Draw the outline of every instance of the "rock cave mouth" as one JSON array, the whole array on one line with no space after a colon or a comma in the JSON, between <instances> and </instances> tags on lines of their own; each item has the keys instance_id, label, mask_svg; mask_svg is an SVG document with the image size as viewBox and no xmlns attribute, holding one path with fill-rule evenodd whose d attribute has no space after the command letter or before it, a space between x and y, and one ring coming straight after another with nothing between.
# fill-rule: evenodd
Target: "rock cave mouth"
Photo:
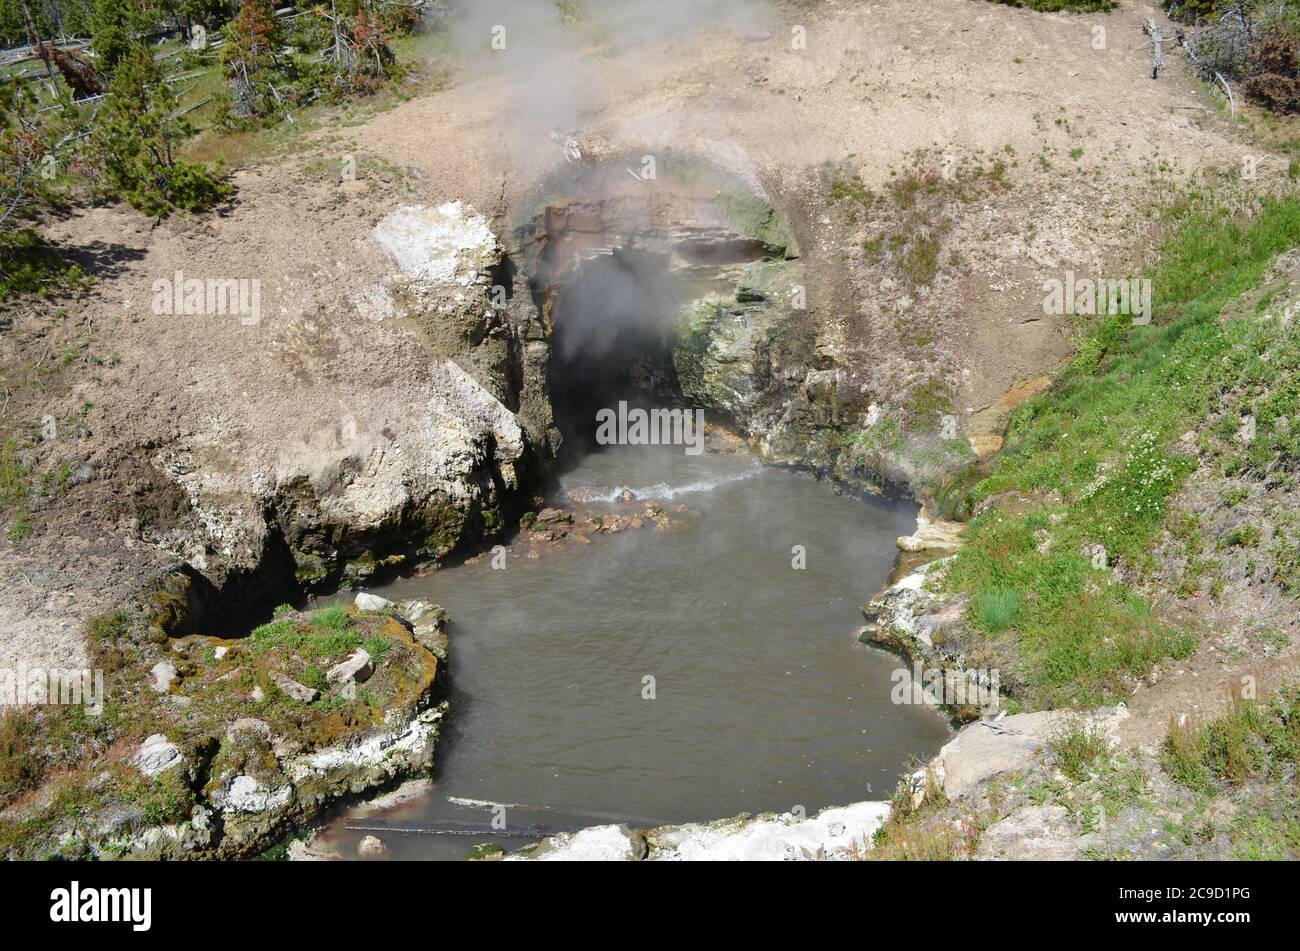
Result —
<instances>
[{"instance_id":1,"label":"rock cave mouth","mask_svg":"<svg viewBox=\"0 0 1300 951\"><path fill-rule=\"evenodd\" d=\"M619 160L607 159L564 173L563 180L547 182L541 192L553 198L533 205L533 214L517 233L524 247L532 294L551 345L546 377L555 426L560 435L559 466L562 471L600 447L596 441L596 413L625 401L632 407L706 410L709 423L735 430L736 420L727 409L688 391L680 377L698 377L698 351L692 344L691 308L703 302L724 303L744 298L747 270L758 263L797 257L796 244L781 213L735 175L699 159L679 155L664 165L655 181L638 181Z\"/></svg>"}]
</instances>

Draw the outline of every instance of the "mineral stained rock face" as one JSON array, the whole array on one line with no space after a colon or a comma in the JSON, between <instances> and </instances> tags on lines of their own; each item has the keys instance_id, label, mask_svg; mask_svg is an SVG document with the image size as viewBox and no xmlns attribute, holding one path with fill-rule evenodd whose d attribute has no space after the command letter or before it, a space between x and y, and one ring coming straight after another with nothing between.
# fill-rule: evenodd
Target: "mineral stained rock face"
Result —
<instances>
[{"instance_id":1,"label":"mineral stained rock face","mask_svg":"<svg viewBox=\"0 0 1300 951\"><path fill-rule=\"evenodd\" d=\"M235 576L265 570L269 560L284 562L282 542L293 562L287 567L305 587L365 582L383 568L443 556L467 534L490 535L533 486L540 457L510 405L518 407L519 334L493 296L503 252L485 218L457 202L435 207L403 206L384 217L368 237L369 253L388 261L388 272L359 274L345 301L353 316L346 339L328 338L299 319L283 327L266 320L274 353L255 357L288 370L286 398L282 404L251 403L201 421L160 453L154 462L183 489L202 530L171 539L174 550L219 590ZM318 387L323 378L337 383L305 403L295 401L294 374Z\"/></svg>"},{"instance_id":2,"label":"mineral stained rock face","mask_svg":"<svg viewBox=\"0 0 1300 951\"><path fill-rule=\"evenodd\" d=\"M627 175L624 162L598 163L573 180L548 182L528 224L518 232L527 270L537 278L544 324L561 339L565 335L563 299L582 284L584 268L611 258L640 263L642 283L663 292L663 330L669 342L666 362L647 360L637 368L641 385L664 393L675 387L686 404L703 408L709 421L731 425L750 438L753 449L772 460L829 467L838 456L843 430L864 412L860 393L848 389L808 304L806 269L792 225L760 183L697 157L677 155L655 187L655 201L647 207L644 189ZM568 200L554 200L556 194L582 196Z\"/></svg>"}]
</instances>

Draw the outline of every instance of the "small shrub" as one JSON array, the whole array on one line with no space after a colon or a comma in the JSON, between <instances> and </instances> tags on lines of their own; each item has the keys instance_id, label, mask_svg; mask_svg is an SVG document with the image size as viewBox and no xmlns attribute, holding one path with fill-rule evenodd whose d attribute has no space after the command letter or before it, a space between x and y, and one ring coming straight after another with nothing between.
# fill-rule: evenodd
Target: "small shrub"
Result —
<instances>
[{"instance_id":1,"label":"small shrub","mask_svg":"<svg viewBox=\"0 0 1300 951\"><path fill-rule=\"evenodd\" d=\"M1073 720L1069 725L1061 730L1049 740L1049 748L1056 758L1056 764L1063 774L1075 782L1081 782L1088 778L1095 765L1109 755L1109 744L1103 731L1080 720Z\"/></svg>"}]
</instances>

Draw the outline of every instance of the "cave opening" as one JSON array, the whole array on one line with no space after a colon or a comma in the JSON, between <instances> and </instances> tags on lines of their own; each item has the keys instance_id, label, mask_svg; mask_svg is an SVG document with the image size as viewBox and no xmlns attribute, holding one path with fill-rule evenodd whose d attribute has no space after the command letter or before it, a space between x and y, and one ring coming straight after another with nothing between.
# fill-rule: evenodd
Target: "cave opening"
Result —
<instances>
[{"instance_id":1,"label":"cave opening","mask_svg":"<svg viewBox=\"0 0 1300 951\"><path fill-rule=\"evenodd\" d=\"M569 279L557 288L552 315L552 353L547 375L555 423L562 436L559 462L564 469L603 447L598 440L597 414L604 410L616 412L620 402L632 407L687 408L673 365L672 347L677 329L677 316L688 295L672 272L670 254L629 248L608 250L579 264Z\"/></svg>"}]
</instances>

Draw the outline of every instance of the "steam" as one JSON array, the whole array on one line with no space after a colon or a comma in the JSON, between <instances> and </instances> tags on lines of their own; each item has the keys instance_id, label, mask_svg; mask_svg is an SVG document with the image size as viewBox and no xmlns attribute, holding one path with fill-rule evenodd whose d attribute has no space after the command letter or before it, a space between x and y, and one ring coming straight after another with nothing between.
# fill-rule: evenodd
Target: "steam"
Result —
<instances>
[{"instance_id":1,"label":"steam","mask_svg":"<svg viewBox=\"0 0 1300 951\"><path fill-rule=\"evenodd\" d=\"M582 129L583 120L606 106L615 89L635 94L636 78L663 63L669 55L700 50L707 43L729 37L733 39L760 32L769 24L771 13L765 0L455 0L450 25L451 41L464 66L463 76L473 82L462 87L463 94L492 96L500 108L502 132L513 145L554 149L555 157L562 162L562 147L549 142L549 132L571 133Z\"/></svg>"},{"instance_id":2,"label":"steam","mask_svg":"<svg viewBox=\"0 0 1300 951\"><path fill-rule=\"evenodd\" d=\"M557 350L562 361L568 363L591 360L602 360L617 352L651 347L661 341L662 330L671 319L676 306L671 279L654 265L654 258L643 260L637 256L621 255L611 261L599 260L585 266L578 280L562 298L557 316Z\"/></svg>"},{"instance_id":3,"label":"steam","mask_svg":"<svg viewBox=\"0 0 1300 951\"><path fill-rule=\"evenodd\" d=\"M673 69L707 64L709 49L770 31L772 12L766 0L454 0L448 28L461 73L454 93L470 111L492 114L506 148L506 190L517 198L558 170L571 198L590 201L619 194L622 228L653 227L655 190L630 167L628 177L618 161L601 170L582 151L590 140L615 139L615 146L654 152L676 146L675 117L656 122ZM594 411L648 395L652 385L660 402L667 397L664 382L673 377L665 336L688 296L666 255L618 246L609 255L588 261L570 279L557 305L549 385L556 422L573 448L589 444L594 435ZM714 104L692 98L689 112L698 126L714 127L705 114ZM619 129L635 127L638 141L624 141Z\"/></svg>"}]
</instances>

